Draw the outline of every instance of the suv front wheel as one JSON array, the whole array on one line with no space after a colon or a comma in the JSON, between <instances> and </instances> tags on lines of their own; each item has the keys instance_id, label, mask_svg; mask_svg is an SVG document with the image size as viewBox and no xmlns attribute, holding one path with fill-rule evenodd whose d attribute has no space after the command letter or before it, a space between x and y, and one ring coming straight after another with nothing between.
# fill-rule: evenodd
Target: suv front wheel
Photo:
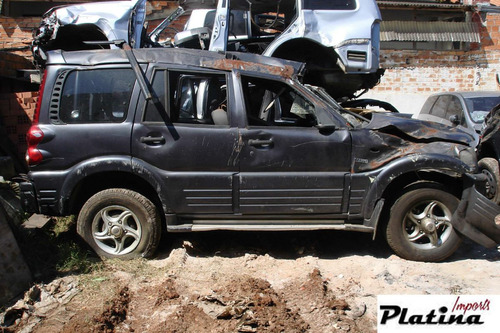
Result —
<instances>
[{"instance_id":1,"label":"suv front wheel","mask_svg":"<svg viewBox=\"0 0 500 333\"><path fill-rule=\"evenodd\" d=\"M487 180L486 181L486 197L496 203L500 205L500 189L499 166L498 161L493 158L487 158L489 157L479 160L478 164L480 172L486 175Z\"/></svg>"},{"instance_id":2,"label":"suv front wheel","mask_svg":"<svg viewBox=\"0 0 500 333\"><path fill-rule=\"evenodd\" d=\"M458 205L459 201L455 196L440 189L432 188L418 188L407 191L393 205L386 231L387 243L401 257L409 260L435 262L444 260L453 254L461 243L461 238L453 228L451 221L452 216Z\"/></svg>"},{"instance_id":3,"label":"suv front wheel","mask_svg":"<svg viewBox=\"0 0 500 333\"><path fill-rule=\"evenodd\" d=\"M127 189L115 188L101 191L92 196L83 206L78 217L77 226L77 231L100 257L130 259L140 257L151 257L157 248L161 234L161 223L156 207L148 198L136 192Z\"/></svg>"}]
</instances>

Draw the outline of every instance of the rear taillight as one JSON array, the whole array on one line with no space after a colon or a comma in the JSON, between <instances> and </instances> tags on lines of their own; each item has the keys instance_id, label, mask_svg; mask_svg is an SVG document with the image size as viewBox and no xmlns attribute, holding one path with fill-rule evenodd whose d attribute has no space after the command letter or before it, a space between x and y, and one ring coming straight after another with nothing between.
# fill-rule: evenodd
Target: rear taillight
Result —
<instances>
[{"instance_id":1,"label":"rear taillight","mask_svg":"<svg viewBox=\"0 0 500 333\"><path fill-rule=\"evenodd\" d=\"M43 159L43 155L37 147L39 143L43 140L44 134L42 130L36 125L32 125L29 130L27 134L27 141L28 147L26 155L26 161L28 165L35 165L40 163Z\"/></svg>"},{"instance_id":2,"label":"rear taillight","mask_svg":"<svg viewBox=\"0 0 500 333\"><path fill-rule=\"evenodd\" d=\"M26 138L28 146L26 154L26 161L29 166L36 165L40 163L43 159L43 156L41 152L37 147L39 143L43 140L44 134L42 130L38 126L41 107L47 72L48 71L44 71L43 77L40 85L38 98L35 111L32 122L32 125L26 135Z\"/></svg>"}]
</instances>

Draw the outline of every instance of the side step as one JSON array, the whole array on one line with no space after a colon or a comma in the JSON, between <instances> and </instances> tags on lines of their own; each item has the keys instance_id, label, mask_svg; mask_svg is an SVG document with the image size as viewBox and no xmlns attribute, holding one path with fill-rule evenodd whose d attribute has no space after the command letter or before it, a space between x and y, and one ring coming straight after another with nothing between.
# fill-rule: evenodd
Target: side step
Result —
<instances>
[{"instance_id":1,"label":"side step","mask_svg":"<svg viewBox=\"0 0 500 333\"><path fill-rule=\"evenodd\" d=\"M253 221L247 220L243 221L239 220L238 221L226 220L221 221L217 220L193 220L193 223L177 225L167 225L167 232L186 232L209 231L223 230L236 231L301 231L324 230L339 230L356 231L370 233L374 233L374 228L361 225L343 224L343 221L325 221L325 223L320 223L316 220L312 223L306 223L307 221L300 220L295 223L290 223L289 220L285 223L281 223L275 220L268 221L264 220L259 220Z\"/></svg>"}]
</instances>

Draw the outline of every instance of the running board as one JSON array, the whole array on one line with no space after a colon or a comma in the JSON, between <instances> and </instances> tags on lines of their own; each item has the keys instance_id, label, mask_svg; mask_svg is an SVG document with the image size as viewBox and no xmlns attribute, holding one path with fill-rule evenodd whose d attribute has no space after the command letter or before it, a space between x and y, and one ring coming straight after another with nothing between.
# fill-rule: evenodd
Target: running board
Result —
<instances>
[{"instance_id":1,"label":"running board","mask_svg":"<svg viewBox=\"0 0 500 333\"><path fill-rule=\"evenodd\" d=\"M329 223L321 224L316 223L314 224L291 224L289 223L277 224L275 220L266 224L265 221L260 220L253 224L242 224L241 222L233 224L228 223L229 221L223 221L223 223L217 223L218 221L193 220L194 224L168 225L167 229L168 232L187 232L210 231L222 230L235 231L301 231L324 230L339 230L356 231L370 233L374 233L374 228L361 225L341 224L341 221L329 221ZM247 223L251 221L244 221Z\"/></svg>"}]
</instances>

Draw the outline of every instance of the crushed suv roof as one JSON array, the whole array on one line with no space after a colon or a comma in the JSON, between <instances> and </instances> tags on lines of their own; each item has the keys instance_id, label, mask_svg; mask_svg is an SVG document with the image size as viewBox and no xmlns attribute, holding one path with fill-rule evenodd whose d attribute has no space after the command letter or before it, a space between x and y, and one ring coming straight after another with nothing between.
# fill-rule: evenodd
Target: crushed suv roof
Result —
<instances>
[{"instance_id":1,"label":"crushed suv roof","mask_svg":"<svg viewBox=\"0 0 500 333\"><path fill-rule=\"evenodd\" d=\"M235 69L258 72L285 77L301 76L304 67L303 63L268 57L252 54L235 52L217 53L213 52L188 49L173 49L145 49L133 50L135 57L139 63L181 63L187 66L194 66L218 69L223 70L230 70ZM70 52L58 50L49 52L49 64L67 64L92 65L106 63L128 63L129 60L125 52L121 50L101 50Z\"/></svg>"}]
</instances>

